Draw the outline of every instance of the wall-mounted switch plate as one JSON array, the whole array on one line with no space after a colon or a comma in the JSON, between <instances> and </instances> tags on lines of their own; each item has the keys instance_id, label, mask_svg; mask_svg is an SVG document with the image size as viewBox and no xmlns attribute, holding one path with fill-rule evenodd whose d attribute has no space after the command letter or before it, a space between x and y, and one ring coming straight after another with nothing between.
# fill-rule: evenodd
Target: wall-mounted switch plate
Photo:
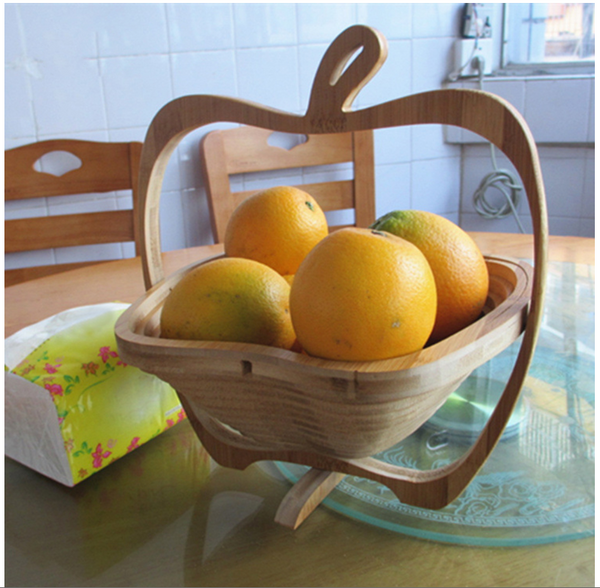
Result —
<instances>
[{"instance_id":1,"label":"wall-mounted switch plate","mask_svg":"<svg viewBox=\"0 0 600 588\"><path fill-rule=\"evenodd\" d=\"M460 70L460 77L471 76L475 76L479 74L479 70L474 66L473 61L477 56L484 59L484 74L491 74L493 62L493 43L491 38L483 39L460 39L455 42L455 67L456 71Z\"/></svg>"}]
</instances>

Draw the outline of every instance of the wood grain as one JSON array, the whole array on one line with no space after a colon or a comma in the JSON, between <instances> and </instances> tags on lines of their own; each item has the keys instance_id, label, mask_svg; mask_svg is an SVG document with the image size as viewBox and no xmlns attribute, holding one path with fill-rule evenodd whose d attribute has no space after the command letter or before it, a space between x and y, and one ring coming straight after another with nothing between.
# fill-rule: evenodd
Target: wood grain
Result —
<instances>
[{"instance_id":1,"label":"wood grain","mask_svg":"<svg viewBox=\"0 0 600 588\"><path fill-rule=\"evenodd\" d=\"M131 210L116 210L103 212L62 215L21 219L16 219L6 223L5 232L5 249L7 253L22 251L29 251L52 248L60 245L61 247L108 243L127 242L135 240L133 224L133 214Z\"/></svg>"},{"instance_id":2,"label":"wood grain","mask_svg":"<svg viewBox=\"0 0 600 588\"><path fill-rule=\"evenodd\" d=\"M375 185L373 141L372 130L350 133L306 135L306 140L290 149L269 145L271 130L248 126L214 131L206 134L201 143L200 154L211 215L212 229L216 242L222 242L229 219L234 209L246 198L257 191L231 191L230 176L243 173L300 168L347 163L352 164L353 179L302 184L294 186L309 193L325 211L349 209L355 211L355 226L367 227L375 221L374 194Z\"/></svg>"},{"instance_id":3,"label":"wood grain","mask_svg":"<svg viewBox=\"0 0 600 588\"><path fill-rule=\"evenodd\" d=\"M61 139L36 142L5 151L5 200L14 200L105 192L119 190L132 190L133 209L15 219L5 221L5 252L10 253L96 244L134 242L137 250L139 243L138 216L134 211L137 206L138 194L138 175L142 144L138 142L124 143L108 143ZM65 151L77 157L81 163L80 167L59 176L38 171L33 166L43 155L59 151ZM54 264L50 266L36 266L5 271L5 284L9 286L25 280L73 269L74 264Z\"/></svg>"},{"instance_id":4,"label":"wood grain","mask_svg":"<svg viewBox=\"0 0 600 588\"><path fill-rule=\"evenodd\" d=\"M121 358L170 383L177 389L188 416L203 443L217 462L225 466L243 469L251 463L265 459L289 461L382 480L405 501L430 508L440 508L457 490L453 486L440 491L448 471L436 471L436 475L402 469L392 472L364 459L400 441L428 419L474 368L494 356L517 338L522 332L531 291L531 271L518 263L496 258L488 258L491 285L487 315L466 329L420 352L397 358L375 362L339 362L319 359L280 349L244 344L161 340L159 327L160 307L175 284L198 264L193 264L170 276L133 304L117 324L116 331Z\"/></svg>"},{"instance_id":5,"label":"wood grain","mask_svg":"<svg viewBox=\"0 0 600 588\"><path fill-rule=\"evenodd\" d=\"M487 92L468 90L440 90L409 96L353 112L352 100L384 62L388 50L384 37L373 29L359 25L349 28L337 37L326 52L316 73L306 115L286 114L245 101L212 96L186 96L166 104L151 122L142 153L140 181L143 272L148 294L123 314L116 329L121 354L126 360L171 382L192 413L191 422L217 462L240 468L250 460L282 458L337 472L359 471L388 485L405 503L438 509L457 497L479 469L499 439L516 402L532 358L541 321L545 288L548 230L543 181L535 141L519 112L507 102ZM520 174L526 192L534 228L533 278L512 281L513 292L520 289L519 304L511 296L477 323L414 357L397 359L383 371L378 362L365 362L364 366L321 365L315 358L290 358L265 351L206 343L164 341L155 336L158 307L180 275L164 280L159 239L159 205L162 179L171 153L188 132L212 122L231 122L283 132L311 134L349 133L404 125L439 124L458 126L479 134L502 150ZM522 344L507 386L480 437L465 456L449 466L431 472L383 471L373 463L355 464L352 460L369 458L380 442L393 444L393 438L380 439L388 429L400 430L396 439L403 438L427 419L477 364L466 358L488 359L520 334L524 326ZM240 415L240 390L253 397L255 410ZM491 317L516 308L517 327L512 321L496 323ZM346 432L357 425L367 442L356 444ZM486 325L483 336L475 336L476 325ZM336 411L344 425L330 423ZM509 283L506 264L500 277ZM402 409L384 402L402 402ZM501 287L490 299L501 298ZM322 414L327 415L326 423L317 422ZM404 418L394 420L392 415L400 413Z\"/></svg>"},{"instance_id":6,"label":"wood grain","mask_svg":"<svg viewBox=\"0 0 600 588\"><path fill-rule=\"evenodd\" d=\"M337 472L310 468L285 496L278 509L275 518L276 522L289 528L296 529L330 493L345 476Z\"/></svg>"}]
</instances>

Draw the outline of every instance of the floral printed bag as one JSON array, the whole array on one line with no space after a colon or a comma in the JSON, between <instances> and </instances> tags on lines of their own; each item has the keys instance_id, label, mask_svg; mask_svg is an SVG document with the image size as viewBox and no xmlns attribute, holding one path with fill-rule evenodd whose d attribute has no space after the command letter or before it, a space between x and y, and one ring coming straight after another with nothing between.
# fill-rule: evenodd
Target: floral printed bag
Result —
<instances>
[{"instance_id":1,"label":"floral printed bag","mask_svg":"<svg viewBox=\"0 0 600 588\"><path fill-rule=\"evenodd\" d=\"M68 486L73 486L138 447L186 417L174 389L159 379L121 361L117 352L114 328L116 320L128 305L113 303L71 309L22 330L5 340L5 454L31 468Z\"/></svg>"}]
</instances>

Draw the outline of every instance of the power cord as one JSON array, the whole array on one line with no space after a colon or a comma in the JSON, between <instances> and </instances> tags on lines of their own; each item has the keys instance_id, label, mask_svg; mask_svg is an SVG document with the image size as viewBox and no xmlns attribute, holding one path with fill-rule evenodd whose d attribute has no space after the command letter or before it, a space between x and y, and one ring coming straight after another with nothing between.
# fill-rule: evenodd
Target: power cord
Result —
<instances>
[{"instance_id":1,"label":"power cord","mask_svg":"<svg viewBox=\"0 0 600 588\"><path fill-rule=\"evenodd\" d=\"M526 233L518 215L517 208L523 188L511 172L505 169L499 169L497 165L494 145L490 143L491 158L494 171L487 174L482 180L473 197L474 208L478 214L487 219L494 219L503 218L511 214L513 215L521 233ZM473 59L472 65L478 69L479 89L483 91L483 78L485 67L485 60L479 55ZM493 204L487 199L486 194L490 188L494 188L506 198L506 202L500 206Z\"/></svg>"}]
</instances>

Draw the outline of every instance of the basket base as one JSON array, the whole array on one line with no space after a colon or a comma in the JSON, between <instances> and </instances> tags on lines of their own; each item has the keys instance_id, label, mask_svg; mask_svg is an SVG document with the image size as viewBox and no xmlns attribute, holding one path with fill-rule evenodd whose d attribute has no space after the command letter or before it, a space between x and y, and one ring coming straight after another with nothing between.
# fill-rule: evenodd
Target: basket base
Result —
<instances>
[{"instance_id":1,"label":"basket base","mask_svg":"<svg viewBox=\"0 0 600 588\"><path fill-rule=\"evenodd\" d=\"M347 474L370 479L386 486L404 503L423 508L438 509L445 507L461 493L465 486L449 487L441 469L428 471L418 471L385 463L371 457L352 459L338 458L305 451L251 449L236 445L235 436L207 414L198 415L183 395L179 395L183 407L191 424L203 446L213 459L222 466L241 470L258 461L281 461L307 466L311 468L291 489L283 499L275 517L276 522L294 530L310 515ZM461 460L452 463L452 471L460 465ZM477 472L473 470L471 477Z\"/></svg>"},{"instance_id":2,"label":"basket base","mask_svg":"<svg viewBox=\"0 0 600 588\"><path fill-rule=\"evenodd\" d=\"M278 524L295 530L311 514L347 474L313 467L287 492L280 505L274 519ZM236 448L213 435L200 421L184 397L180 395L181 402L190 422L203 446L215 461L222 466L237 469L244 469L253 463L264 460L275 461L293 461L307 465L304 461L312 461L311 456L304 460L298 461L290 456L282 457L283 452L250 450L245 448Z\"/></svg>"},{"instance_id":3,"label":"basket base","mask_svg":"<svg viewBox=\"0 0 600 588\"><path fill-rule=\"evenodd\" d=\"M296 529L320 504L346 475L342 473L322 470L315 468L311 468L302 477L288 492L280 504L275 517L275 522L292 529Z\"/></svg>"}]
</instances>

